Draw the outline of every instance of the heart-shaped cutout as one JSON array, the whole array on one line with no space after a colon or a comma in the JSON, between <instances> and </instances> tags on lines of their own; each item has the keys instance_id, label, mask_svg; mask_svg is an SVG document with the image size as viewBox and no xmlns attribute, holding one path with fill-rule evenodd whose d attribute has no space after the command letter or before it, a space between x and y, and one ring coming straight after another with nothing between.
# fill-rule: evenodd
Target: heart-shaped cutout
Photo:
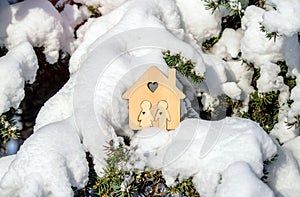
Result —
<instances>
[{"instance_id":1,"label":"heart-shaped cutout","mask_svg":"<svg viewBox=\"0 0 300 197\"><path fill-rule=\"evenodd\" d=\"M153 93L154 91L155 93L155 91L158 87L158 83L156 82L149 82L147 85L149 90Z\"/></svg>"}]
</instances>

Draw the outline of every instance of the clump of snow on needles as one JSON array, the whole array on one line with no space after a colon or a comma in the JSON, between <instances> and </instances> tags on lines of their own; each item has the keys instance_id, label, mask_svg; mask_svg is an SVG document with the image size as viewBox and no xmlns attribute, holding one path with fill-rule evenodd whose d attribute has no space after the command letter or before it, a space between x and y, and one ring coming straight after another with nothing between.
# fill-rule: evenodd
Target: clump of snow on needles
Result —
<instances>
[{"instance_id":1,"label":"clump of snow on needles","mask_svg":"<svg viewBox=\"0 0 300 197\"><path fill-rule=\"evenodd\" d=\"M34 51L32 47L28 42L24 42L19 44L19 45L12 49L4 56L0 58L0 114L7 111L12 107L17 108L25 95L24 90L25 82L29 82L32 83L35 79L36 72L38 68L37 58Z\"/></svg>"},{"instance_id":2,"label":"clump of snow on needles","mask_svg":"<svg viewBox=\"0 0 300 197\"><path fill-rule=\"evenodd\" d=\"M208 39L212 37L217 37L219 34L221 30L221 20L224 14L223 12L217 9L213 14L212 14L211 10L206 9L204 1L186 0L176 0L176 4L177 4L184 22L184 29L185 27L187 33L189 33L200 43L201 43ZM194 13L195 14L190 14L190 13Z\"/></svg>"},{"instance_id":3,"label":"clump of snow on needles","mask_svg":"<svg viewBox=\"0 0 300 197\"><path fill-rule=\"evenodd\" d=\"M81 23L88 18L91 14L87 7L83 6L73 5L66 4L64 7L63 11L60 13L64 22L65 23L69 24L72 28L74 28L79 24Z\"/></svg>"},{"instance_id":4,"label":"clump of snow on needles","mask_svg":"<svg viewBox=\"0 0 300 197\"><path fill-rule=\"evenodd\" d=\"M34 46L40 47L43 46L47 61L50 63L55 63L59 56L59 50L62 49L70 53L72 49L71 45L73 38L72 30L69 25L64 24L61 16L49 1L31 0L28 0L12 5L0 7L0 16L1 20L0 27L0 44L6 46L9 50L25 41L29 42Z\"/></svg>"},{"instance_id":5,"label":"clump of snow on needles","mask_svg":"<svg viewBox=\"0 0 300 197\"><path fill-rule=\"evenodd\" d=\"M270 10L264 13L263 18L263 24L268 32L277 32L280 34L290 37L299 32L300 32L300 11L299 13L300 5L300 1L298 0L287 0L283 1L279 0L266 0L266 4L275 8L275 9L270 8Z\"/></svg>"},{"instance_id":6,"label":"clump of snow on needles","mask_svg":"<svg viewBox=\"0 0 300 197\"><path fill-rule=\"evenodd\" d=\"M86 159L86 155L76 131L74 131L75 125L74 119L70 118L69 119L49 125L44 127L42 131L35 134L25 141L15 158L10 165L8 170L1 179L0 186L0 192L1 196L51 196L60 197L72 196L73 192L71 186L81 188L88 182L88 165Z\"/></svg>"},{"instance_id":7,"label":"clump of snow on needles","mask_svg":"<svg viewBox=\"0 0 300 197\"><path fill-rule=\"evenodd\" d=\"M275 196L271 189L265 184L256 176L251 167L245 162L236 162L228 167L222 175L222 180L220 180L220 185L217 190L215 197L250 197L254 196L273 197ZM247 184L240 184L245 182Z\"/></svg>"}]
</instances>

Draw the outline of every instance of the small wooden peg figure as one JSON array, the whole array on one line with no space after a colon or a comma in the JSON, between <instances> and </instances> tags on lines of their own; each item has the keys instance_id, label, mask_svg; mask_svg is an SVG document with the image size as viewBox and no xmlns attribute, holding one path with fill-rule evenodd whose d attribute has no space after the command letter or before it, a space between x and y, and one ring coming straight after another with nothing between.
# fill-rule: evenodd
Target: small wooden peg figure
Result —
<instances>
[{"instance_id":1,"label":"small wooden peg figure","mask_svg":"<svg viewBox=\"0 0 300 197\"><path fill-rule=\"evenodd\" d=\"M165 101L164 100L160 101L157 105L158 109L156 114L155 117L155 121L158 121L158 126L163 129L167 130L167 121L171 121L169 113L167 109L168 107L168 103Z\"/></svg>"},{"instance_id":2,"label":"small wooden peg figure","mask_svg":"<svg viewBox=\"0 0 300 197\"><path fill-rule=\"evenodd\" d=\"M141 107L142 109L138 117L138 119L139 123L140 121L139 126L143 128L152 127L152 122L154 119L150 111L151 105L152 104L148 101L146 100L141 103Z\"/></svg>"}]
</instances>

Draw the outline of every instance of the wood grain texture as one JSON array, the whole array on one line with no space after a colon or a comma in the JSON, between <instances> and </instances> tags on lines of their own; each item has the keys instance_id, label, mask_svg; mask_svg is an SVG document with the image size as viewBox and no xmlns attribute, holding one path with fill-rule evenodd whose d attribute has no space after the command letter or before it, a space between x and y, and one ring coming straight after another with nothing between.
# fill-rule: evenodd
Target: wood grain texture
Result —
<instances>
[{"instance_id":1,"label":"wood grain texture","mask_svg":"<svg viewBox=\"0 0 300 197\"><path fill-rule=\"evenodd\" d=\"M123 98L129 100L129 125L131 129L136 130L140 130L147 127L159 127L168 130L172 130L176 128L180 122L180 100L186 97L176 86L176 69L169 69L169 77L167 78L157 67L153 66L146 71L123 95ZM150 106L144 104L149 102ZM152 124L148 124L150 120Z\"/></svg>"}]
</instances>

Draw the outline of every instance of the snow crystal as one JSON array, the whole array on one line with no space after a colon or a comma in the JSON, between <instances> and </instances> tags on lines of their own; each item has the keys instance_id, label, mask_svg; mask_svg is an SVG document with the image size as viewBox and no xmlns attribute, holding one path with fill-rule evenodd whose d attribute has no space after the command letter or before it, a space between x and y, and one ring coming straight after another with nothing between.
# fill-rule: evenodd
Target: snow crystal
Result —
<instances>
[{"instance_id":1,"label":"snow crystal","mask_svg":"<svg viewBox=\"0 0 300 197\"><path fill-rule=\"evenodd\" d=\"M285 35L290 37L291 36L300 32L300 4L299 0L287 0L283 1L279 0L267 0L266 3L276 8L265 12L263 16L263 24L268 32L278 32Z\"/></svg>"},{"instance_id":2,"label":"snow crystal","mask_svg":"<svg viewBox=\"0 0 300 197\"><path fill-rule=\"evenodd\" d=\"M10 107L17 108L24 96L24 90L25 81L32 83L35 79L36 71L38 67L37 58L34 51L32 47L28 42L24 42L12 49L4 56L0 58L0 93L1 91L0 98L0 114L9 110Z\"/></svg>"}]
</instances>

